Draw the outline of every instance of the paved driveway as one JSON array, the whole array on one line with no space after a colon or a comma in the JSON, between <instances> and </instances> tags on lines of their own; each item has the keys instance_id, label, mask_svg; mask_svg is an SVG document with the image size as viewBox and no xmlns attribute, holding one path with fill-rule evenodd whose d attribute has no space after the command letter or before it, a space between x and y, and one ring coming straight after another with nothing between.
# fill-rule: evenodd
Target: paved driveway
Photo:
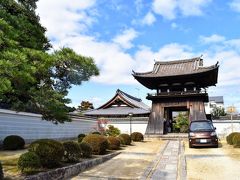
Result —
<instances>
[{"instance_id":1,"label":"paved driveway","mask_svg":"<svg viewBox=\"0 0 240 180\"><path fill-rule=\"evenodd\" d=\"M164 147L165 142L158 140L154 140L152 141L139 142L135 142L134 141L133 146L128 146L123 150L121 154L106 162L100 165L94 167L84 172L73 178L71 178L75 180L80 179L82 180L87 179L107 179L111 178L132 179L139 179L142 174L144 171L149 165L155 157L158 152Z\"/></svg>"},{"instance_id":2,"label":"paved driveway","mask_svg":"<svg viewBox=\"0 0 240 180\"><path fill-rule=\"evenodd\" d=\"M227 142L222 142L219 148L194 148L190 149L189 150L188 145L185 141L185 153L187 165L187 179L190 180L240 180L240 149L233 148L233 147L227 144L225 143Z\"/></svg>"}]
</instances>

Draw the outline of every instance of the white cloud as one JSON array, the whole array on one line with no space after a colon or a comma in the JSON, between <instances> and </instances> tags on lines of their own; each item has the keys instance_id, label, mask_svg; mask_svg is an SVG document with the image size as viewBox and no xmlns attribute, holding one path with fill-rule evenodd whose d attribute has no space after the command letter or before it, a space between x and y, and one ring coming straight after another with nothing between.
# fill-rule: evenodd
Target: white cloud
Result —
<instances>
[{"instance_id":1,"label":"white cloud","mask_svg":"<svg viewBox=\"0 0 240 180\"><path fill-rule=\"evenodd\" d=\"M156 20L155 16L152 14L154 13L148 12L143 19L142 22L143 25L152 25Z\"/></svg>"},{"instance_id":2,"label":"white cloud","mask_svg":"<svg viewBox=\"0 0 240 180\"><path fill-rule=\"evenodd\" d=\"M171 28L174 29L178 28L178 25L177 24L173 22L172 24L171 22Z\"/></svg>"},{"instance_id":3,"label":"white cloud","mask_svg":"<svg viewBox=\"0 0 240 180\"><path fill-rule=\"evenodd\" d=\"M73 35L86 30L88 26L89 26L95 21L94 17L89 16L87 10L89 10L94 7L95 3L96 3L95 0L90 0L86 1L80 0L75 0L71 1L71 3L67 0L42 0L37 3L38 8L37 9L37 13L39 13L41 17L41 22L43 26L47 27L47 33L48 37L53 38L59 38L57 39L63 38L68 35Z\"/></svg>"},{"instance_id":4,"label":"white cloud","mask_svg":"<svg viewBox=\"0 0 240 180\"><path fill-rule=\"evenodd\" d=\"M100 69L100 76L92 78L92 81L105 84L136 84L140 84L131 76L131 71L132 69L138 72L152 71L154 60L159 61L179 59L189 58L203 54L204 62L207 65L211 65L220 60L219 82L217 88L213 88L213 94L225 95L224 96L226 100L230 99L229 93L230 89L232 94L236 94L236 101L240 102L240 96L238 99L239 90L237 93L236 89L239 89L240 79L239 66L240 68L240 39L228 39L220 35L215 34L208 37L201 37L205 45L209 46L205 52L197 52L186 45L174 43L167 44L154 51L149 47L143 46L143 45L138 48L135 53L130 54L125 50L134 46L132 42L139 34L136 30L130 28L123 31L109 42L107 41L99 41L96 37L92 36L83 35L82 31L90 26L95 20L95 15L89 15L88 11L93 9L96 1L73 1L70 3L66 0L53 0L49 1L45 0L41 0L38 4L39 8L38 9L43 25L48 29L47 34L54 39L53 44L54 48L65 46L71 47L80 54L93 57L97 65ZM176 7L173 7L173 14L168 17L176 18ZM181 12L183 16L188 14L179 8L177 3L177 10ZM178 24L172 23L172 28L179 28ZM172 0L170 1L179 3L180 1ZM234 90L229 87L237 86ZM218 45L222 47L220 49L215 47ZM163 11L158 11L162 13Z\"/></svg>"},{"instance_id":5,"label":"white cloud","mask_svg":"<svg viewBox=\"0 0 240 180\"><path fill-rule=\"evenodd\" d=\"M237 12L240 12L240 0L234 0L230 3L229 4L230 8Z\"/></svg>"},{"instance_id":6,"label":"white cloud","mask_svg":"<svg viewBox=\"0 0 240 180\"><path fill-rule=\"evenodd\" d=\"M179 10L180 10L182 15L187 16L199 16L203 15L203 13L202 9L212 1L210 0L179 0L178 3Z\"/></svg>"},{"instance_id":7,"label":"white cloud","mask_svg":"<svg viewBox=\"0 0 240 180\"><path fill-rule=\"evenodd\" d=\"M160 15L169 20L172 20L176 18L178 16L176 15L189 16L199 16L203 15L203 13L202 9L206 6L212 1L210 0L167 0L169 1L163 0L154 0L153 3L152 8L155 13Z\"/></svg>"},{"instance_id":8,"label":"white cloud","mask_svg":"<svg viewBox=\"0 0 240 180\"><path fill-rule=\"evenodd\" d=\"M176 14L176 10L178 3L177 5L177 0L167 0L169 1L163 0L154 0L153 3L153 11L157 14L161 15L167 19L171 20L174 19L175 19Z\"/></svg>"},{"instance_id":9,"label":"white cloud","mask_svg":"<svg viewBox=\"0 0 240 180\"><path fill-rule=\"evenodd\" d=\"M139 14L144 7L143 2L143 0L135 0L134 4L135 3L137 13Z\"/></svg>"},{"instance_id":10,"label":"white cloud","mask_svg":"<svg viewBox=\"0 0 240 180\"><path fill-rule=\"evenodd\" d=\"M66 38L59 42L57 46L61 47L65 45L72 48L80 54L93 57L97 65L100 69L100 76L91 78L93 81L106 84L134 84L133 79L130 74L134 63L134 61L131 56L122 49L118 43L99 41L93 37L82 35L71 37Z\"/></svg>"},{"instance_id":11,"label":"white cloud","mask_svg":"<svg viewBox=\"0 0 240 180\"><path fill-rule=\"evenodd\" d=\"M199 38L201 43L207 44L216 43L217 43L225 41L225 37L217 34L214 34L210 36L200 36Z\"/></svg>"},{"instance_id":12,"label":"white cloud","mask_svg":"<svg viewBox=\"0 0 240 180\"><path fill-rule=\"evenodd\" d=\"M113 37L113 42L120 45L122 48L127 49L132 48L133 46L132 41L137 37L139 33L132 28L124 30L121 34L117 35L114 39Z\"/></svg>"}]
</instances>

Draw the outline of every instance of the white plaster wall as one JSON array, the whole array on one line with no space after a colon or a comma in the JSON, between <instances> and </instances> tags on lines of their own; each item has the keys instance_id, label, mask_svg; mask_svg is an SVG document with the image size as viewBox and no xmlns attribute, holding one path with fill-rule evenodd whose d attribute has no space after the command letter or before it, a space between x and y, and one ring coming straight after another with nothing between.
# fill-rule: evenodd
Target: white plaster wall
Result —
<instances>
[{"instance_id":1,"label":"white plaster wall","mask_svg":"<svg viewBox=\"0 0 240 180\"><path fill-rule=\"evenodd\" d=\"M128 123L121 124L117 123L118 124L114 123L111 123L111 125L120 129L121 133L125 133L130 134L130 124ZM132 124L132 132L142 132L140 133L145 134L147 126L147 123L143 124Z\"/></svg>"},{"instance_id":2,"label":"white plaster wall","mask_svg":"<svg viewBox=\"0 0 240 180\"><path fill-rule=\"evenodd\" d=\"M108 119L108 125L112 125L120 129L121 133L125 133L130 134L130 119L128 118L120 118L116 119ZM131 122L132 126L132 132L142 132L140 133L145 134L148 122L149 117L134 117Z\"/></svg>"},{"instance_id":3,"label":"white plaster wall","mask_svg":"<svg viewBox=\"0 0 240 180\"><path fill-rule=\"evenodd\" d=\"M240 120L234 120L232 123L231 120L213 120L213 124L215 128L216 126L216 131L218 135L220 138L224 138L229 134L232 132L232 126L233 128L233 132L240 132Z\"/></svg>"},{"instance_id":4,"label":"white plaster wall","mask_svg":"<svg viewBox=\"0 0 240 180\"><path fill-rule=\"evenodd\" d=\"M54 124L48 121L42 120L41 115L37 114L29 113L22 113L24 112L16 113L15 111L5 110L0 109L0 143L7 135L18 135L24 138L27 142L31 142L32 140L45 138L58 139L72 138L77 137L78 134L83 133L88 133L94 131L94 127L96 127L96 119L91 118L75 117L72 118L72 122L66 122L63 124Z\"/></svg>"}]
</instances>

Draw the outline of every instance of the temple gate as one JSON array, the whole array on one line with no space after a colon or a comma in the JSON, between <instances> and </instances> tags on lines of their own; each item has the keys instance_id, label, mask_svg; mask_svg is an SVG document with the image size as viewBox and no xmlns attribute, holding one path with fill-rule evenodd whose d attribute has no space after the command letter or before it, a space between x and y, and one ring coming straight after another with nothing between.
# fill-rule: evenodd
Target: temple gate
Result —
<instances>
[{"instance_id":1,"label":"temple gate","mask_svg":"<svg viewBox=\"0 0 240 180\"><path fill-rule=\"evenodd\" d=\"M153 70L149 72L143 73L137 73L133 71L133 75L141 84L150 89L156 90L156 93L147 95L147 99L152 100L152 108L146 132L146 134L164 134L164 120L167 119L167 120L171 119L171 112L175 110L183 110L189 112L189 120L192 121L202 119L206 119L204 104L204 102L209 102L207 90L206 92L206 88L210 86L216 85L218 76L218 67L219 69L218 61L215 65L207 67L203 67L203 59L200 57L195 58L182 60L169 61L155 62Z\"/></svg>"}]
</instances>

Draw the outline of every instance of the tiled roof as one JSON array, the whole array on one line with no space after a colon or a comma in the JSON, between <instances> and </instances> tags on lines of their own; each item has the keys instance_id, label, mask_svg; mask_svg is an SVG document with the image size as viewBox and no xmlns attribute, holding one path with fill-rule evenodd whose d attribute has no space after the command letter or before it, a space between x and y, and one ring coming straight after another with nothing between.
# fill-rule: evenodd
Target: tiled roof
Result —
<instances>
[{"instance_id":1,"label":"tiled roof","mask_svg":"<svg viewBox=\"0 0 240 180\"><path fill-rule=\"evenodd\" d=\"M132 96L118 89L117 92L118 93L119 93L128 101L133 104L137 107L147 110L151 109L148 107L150 106L148 106L142 102L142 100Z\"/></svg>"},{"instance_id":2,"label":"tiled roof","mask_svg":"<svg viewBox=\"0 0 240 180\"><path fill-rule=\"evenodd\" d=\"M132 113L136 115L143 114L149 114L150 112L150 107L143 103L141 99L137 98L126 93L118 89L116 92L115 96L107 102L98 108L93 110L90 110L84 113L86 115L98 116L101 115L110 115L114 116L121 115L127 115L130 113ZM121 101L121 103L118 107L116 102L119 102L117 101Z\"/></svg>"},{"instance_id":3,"label":"tiled roof","mask_svg":"<svg viewBox=\"0 0 240 180\"><path fill-rule=\"evenodd\" d=\"M150 110L146 110L141 108L122 107L110 107L112 108L101 109L97 109L89 111L83 114L88 115L97 115L95 116L103 115L101 116L106 115L128 115L129 113L138 114L138 115L141 114L149 114L150 112Z\"/></svg>"},{"instance_id":4,"label":"tiled roof","mask_svg":"<svg viewBox=\"0 0 240 180\"><path fill-rule=\"evenodd\" d=\"M181 60L167 61L155 62L153 70L149 72L143 73L139 73L133 72L133 76L152 77L157 77L172 76L181 75L198 73L208 71L218 67L218 65L217 64L212 66L207 67L203 67L203 59L200 58L202 57L198 57L194 58Z\"/></svg>"}]
</instances>

